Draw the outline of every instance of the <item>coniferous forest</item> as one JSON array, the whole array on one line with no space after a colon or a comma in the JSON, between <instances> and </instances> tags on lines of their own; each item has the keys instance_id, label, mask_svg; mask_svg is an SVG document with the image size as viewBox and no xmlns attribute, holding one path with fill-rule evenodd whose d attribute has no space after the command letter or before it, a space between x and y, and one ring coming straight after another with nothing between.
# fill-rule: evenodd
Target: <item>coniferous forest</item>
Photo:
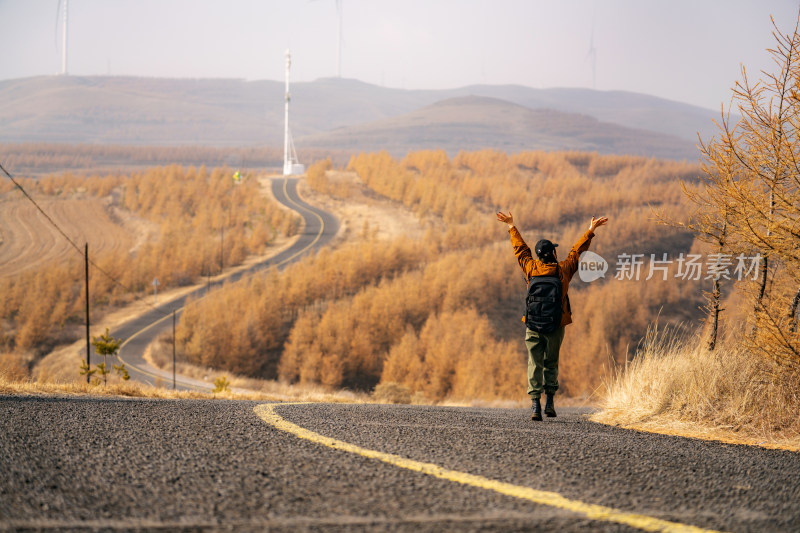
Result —
<instances>
[{"instance_id":1,"label":"coniferous forest","mask_svg":"<svg viewBox=\"0 0 800 533\"><path fill-rule=\"evenodd\" d=\"M585 231L592 216L608 216L611 222L599 231L591 249L609 261L606 277L587 284L575 276L569 290L574 316L561 353L561 390L573 396L590 396L608 374L631 357L651 322L698 324L704 280L685 279L673 271L647 280L651 257L677 257L698 250L689 231L658 222L666 212L674 221L690 216L680 185L694 186L700 171L697 165L637 157L565 152L526 152L515 154L488 150L448 156L444 151L417 151L398 161L386 153L362 153L339 167L326 158L310 166L305 181L314 194L344 202L367 197L389 202L415 216L422 234L382 237L365 230L284 270L270 270L227 285L187 305L177 326L176 343L179 358L185 362L252 377L366 391L380 384L398 384L427 402L450 399L515 400L522 396L526 359L522 318L525 281L515 259L506 228L493 218L497 210L511 211L529 245L544 237L560 243L564 254ZM191 284L264 250L275 237L295 235L300 219L260 194L255 177L234 184L231 169L170 166L104 176L53 175L22 181L38 198L83 196L103 199L109 207L151 223L150 236L132 249L105 254L94 260L119 283L98 274L91 278L93 305L99 313L147 295L156 276L166 288ZM35 361L59 344L78 338L82 316L82 259L75 257L1 279L2 350ZM619 258L636 253L644 258L640 276L620 275ZM17 192L5 184L4 201Z\"/></svg>"}]
</instances>

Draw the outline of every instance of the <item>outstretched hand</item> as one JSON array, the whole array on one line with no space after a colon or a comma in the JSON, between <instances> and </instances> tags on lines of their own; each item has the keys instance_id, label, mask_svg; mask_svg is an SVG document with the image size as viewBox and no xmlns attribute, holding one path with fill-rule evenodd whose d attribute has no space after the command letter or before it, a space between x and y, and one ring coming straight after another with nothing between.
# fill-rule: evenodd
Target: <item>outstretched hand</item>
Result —
<instances>
[{"instance_id":1,"label":"outstretched hand","mask_svg":"<svg viewBox=\"0 0 800 533\"><path fill-rule=\"evenodd\" d=\"M606 224L608 220L608 217L601 217L597 219L594 218L596 217L592 217L592 219L590 223L590 230L593 231L598 227Z\"/></svg>"},{"instance_id":2,"label":"outstretched hand","mask_svg":"<svg viewBox=\"0 0 800 533\"><path fill-rule=\"evenodd\" d=\"M497 214L497 220L501 222L506 223L510 225L514 225L513 218L513 217L510 211L509 211L508 215L504 214L502 211L498 211Z\"/></svg>"}]
</instances>

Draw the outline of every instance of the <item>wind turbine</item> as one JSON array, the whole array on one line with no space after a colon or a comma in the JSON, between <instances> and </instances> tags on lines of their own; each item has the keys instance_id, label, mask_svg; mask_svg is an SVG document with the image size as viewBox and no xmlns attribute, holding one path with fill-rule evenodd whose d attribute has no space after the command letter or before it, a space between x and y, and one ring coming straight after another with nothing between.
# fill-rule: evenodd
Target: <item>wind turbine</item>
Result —
<instances>
[{"instance_id":1,"label":"wind turbine","mask_svg":"<svg viewBox=\"0 0 800 533\"><path fill-rule=\"evenodd\" d=\"M587 54L586 59L591 59L592 73L592 90L596 89L596 62L597 50L594 44L594 33L595 19L593 15L591 30L590 39L590 45L589 50Z\"/></svg>"},{"instance_id":2,"label":"wind turbine","mask_svg":"<svg viewBox=\"0 0 800 533\"><path fill-rule=\"evenodd\" d=\"M63 0L64 9L63 10L63 21L62 44L61 48L62 54L62 64L61 75L68 75L67 62L68 56L67 52L68 34L68 6L69 0ZM57 35L58 29L58 21L61 9L62 0L59 0L57 5L56 22L55 35Z\"/></svg>"},{"instance_id":3,"label":"wind turbine","mask_svg":"<svg viewBox=\"0 0 800 533\"><path fill-rule=\"evenodd\" d=\"M338 20L337 47L337 70L336 77L341 79L342 50L343 38L342 26L343 18L343 0L335 0L335 2ZM309 0L312 2L316 0Z\"/></svg>"},{"instance_id":4,"label":"wind turbine","mask_svg":"<svg viewBox=\"0 0 800 533\"><path fill-rule=\"evenodd\" d=\"M343 0L336 0L336 6L338 18L338 44L337 67L337 77L341 79L341 71L342 49L342 31L343 9Z\"/></svg>"}]
</instances>

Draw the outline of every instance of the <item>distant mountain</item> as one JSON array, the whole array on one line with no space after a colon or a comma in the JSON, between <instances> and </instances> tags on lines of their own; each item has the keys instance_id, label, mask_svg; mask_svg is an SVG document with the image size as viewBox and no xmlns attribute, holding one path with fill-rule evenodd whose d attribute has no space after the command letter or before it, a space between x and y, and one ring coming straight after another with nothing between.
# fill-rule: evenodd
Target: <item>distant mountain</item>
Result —
<instances>
[{"instance_id":1,"label":"distant mountain","mask_svg":"<svg viewBox=\"0 0 800 533\"><path fill-rule=\"evenodd\" d=\"M149 78L56 76L0 81L0 142L57 142L152 145L210 145L229 146L260 143L279 144L282 138L282 112L265 113L267 97L282 99L283 88L278 82L247 83L237 80L185 80Z\"/></svg>"},{"instance_id":2,"label":"distant mountain","mask_svg":"<svg viewBox=\"0 0 800 533\"><path fill-rule=\"evenodd\" d=\"M604 91L576 88L533 89L517 86L476 86L466 88L471 94L495 97L532 108L543 108L591 116L601 121L617 124L630 128L654 131L685 139L693 143L697 142L699 132L705 140L717 132L713 120L720 116L717 112L691 105L659 98L644 94L622 91Z\"/></svg>"},{"instance_id":3,"label":"distant mountain","mask_svg":"<svg viewBox=\"0 0 800 533\"><path fill-rule=\"evenodd\" d=\"M396 157L401 157L410 151L441 147L454 156L460 150L470 151L491 148L512 152L527 150L572 150L654 156L661 158L696 160L698 156L696 147L688 141L669 135L643 130L636 130L598 120L589 116L546 109L532 109L502 100L477 96L468 96L448 99L400 116L342 128L333 131L300 138L297 142L302 145L329 149L371 151L387 150Z\"/></svg>"},{"instance_id":4,"label":"distant mountain","mask_svg":"<svg viewBox=\"0 0 800 533\"><path fill-rule=\"evenodd\" d=\"M390 137L391 118L398 120L396 127L410 127L414 120L436 121L439 132L448 130L444 121L451 120L450 131L469 146L484 145L489 138L504 139L503 146L549 146L553 149L567 149L574 146L595 146L602 152L632 149L622 138L629 134L610 126L641 130L636 135L646 137L647 142L633 143L648 155L696 159L688 145L695 146L698 132L706 139L714 132L714 111L636 93L596 91L585 89L535 89L518 86L474 86L448 90L408 90L384 88L354 80L331 78L292 85L291 125L298 150L314 147L305 143L314 141L333 147L335 139L347 140L349 150L365 149L351 144L365 128L383 128L386 142L397 147L405 143ZM283 146L283 82L224 79L180 79L113 77L50 76L0 81L0 142L54 142L153 145L257 146ZM515 109L532 120L550 121L548 128L537 130L516 120L519 135L532 135L530 141L511 139L504 130L512 118L502 110ZM493 115L487 102L478 105L458 97L484 97L519 106L507 109L496 101L498 115ZM475 139L458 132L457 124L468 124ZM568 123L577 122L576 138L570 139ZM603 134L592 140L588 129L594 127ZM546 110L562 113L545 120ZM582 114L584 122L566 115ZM585 121L591 118L600 121L594 126ZM428 135L430 142L438 142L434 135ZM689 144L680 148L678 138ZM459 118L461 111L471 115ZM346 133L343 128L357 128ZM662 140L667 146L657 147Z\"/></svg>"}]
</instances>

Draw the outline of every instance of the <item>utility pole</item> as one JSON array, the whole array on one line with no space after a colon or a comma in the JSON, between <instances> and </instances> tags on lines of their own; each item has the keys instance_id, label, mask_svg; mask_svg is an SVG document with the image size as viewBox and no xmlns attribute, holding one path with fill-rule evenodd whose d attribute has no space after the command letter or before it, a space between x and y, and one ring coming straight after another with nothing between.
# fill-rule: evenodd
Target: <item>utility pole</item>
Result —
<instances>
[{"instance_id":1,"label":"utility pole","mask_svg":"<svg viewBox=\"0 0 800 533\"><path fill-rule=\"evenodd\" d=\"M86 364L88 370L90 367L90 313L89 290L89 266L88 243L85 243L85 300L86 322ZM87 383L90 383L90 374L87 369Z\"/></svg>"},{"instance_id":2,"label":"utility pole","mask_svg":"<svg viewBox=\"0 0 800 533\"><path fill-rule=\"evenodd\" d=\"M175 335L176 329L175 325L176 321L176 312L177 311L173 310L172 319L172 338L173 372L173 390L176 390L176 339Z\"/></svg>"},{"instance_id":3,"label":"utility pole","mask_svg":"<svg viewBox=\"0 0 800 533\"><path fill-rule=\"evenodd\" d=\"M158 304L157 303L157 286L159 285L159 281L154 277L152 284L154 288L154 305Z\"/></svg>"},{"instance_id":4,"label":"utility pole","mask_svg":"<svg viewBox=\"0 0 800 533\"><path fill-rule=\"evenodd\" d=\"M289 106L290 102L289 81L291 62L291 55L289 50L287 48L285 55L286 60L285 81L285 92L284 127L284 168L283 172L284 176L292 174L290 148L291 143L289 125Z\"/></svg>"},{"instance_id":5,"label":"utility pole","mask_svg":"<svg viewBox=\"0 0 800 533\"><path fill-rule=\"evenodd\" d=\"M224 248L224 226L221 226L220 229L221 240L220 251L220 268L221 274L224 269L224 262L223 258Z\"/></svg>"}]
</instances>

